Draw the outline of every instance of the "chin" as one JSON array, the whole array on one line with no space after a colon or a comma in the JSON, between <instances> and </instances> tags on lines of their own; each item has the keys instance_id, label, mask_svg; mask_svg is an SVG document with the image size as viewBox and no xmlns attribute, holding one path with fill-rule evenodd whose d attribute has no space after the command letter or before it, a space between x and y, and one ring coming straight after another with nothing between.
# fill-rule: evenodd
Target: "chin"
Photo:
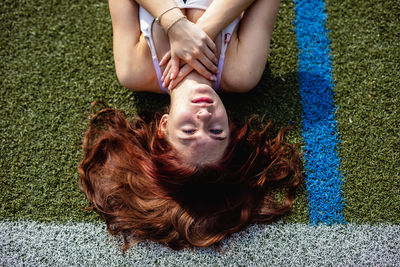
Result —
<instances>
[{"instance_id":1,"label":"chin","mask_svg":"<svg viewBox=\"0 0 400 267\"><path fill-rule=\"evenodd\" d=\"M199 93L214 92L215 92L213 88L209 85L205 84L200 84L196 85L193 89L195 89L193 90Z\"/></svg>"}]
</instances>

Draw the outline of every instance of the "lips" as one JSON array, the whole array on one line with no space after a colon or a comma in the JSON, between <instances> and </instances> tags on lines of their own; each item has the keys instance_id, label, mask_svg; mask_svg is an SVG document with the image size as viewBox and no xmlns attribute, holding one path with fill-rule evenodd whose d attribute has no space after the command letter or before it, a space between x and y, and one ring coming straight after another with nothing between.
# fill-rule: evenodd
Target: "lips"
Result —
<instances>
[{"instance_id":1,"label":"lips","mask_svg":"<svg viewBox=\"0 0 400 267\"><path fill-rule=\"evenodd\" d=\"M202 103L212 104L213 102L213 100L211 98L207 97L198 97L200 98L193 99L192 102L193 103L197 104Z\"/></svg>"}]
</instances>

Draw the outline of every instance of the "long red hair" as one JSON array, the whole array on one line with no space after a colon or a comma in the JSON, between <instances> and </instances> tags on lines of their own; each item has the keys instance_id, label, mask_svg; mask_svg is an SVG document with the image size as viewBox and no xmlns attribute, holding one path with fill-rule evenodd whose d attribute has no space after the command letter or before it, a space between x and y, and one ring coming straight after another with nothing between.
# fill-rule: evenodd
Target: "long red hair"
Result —
<instances>
[{"instance_id":1,"label":"long red hair","mask_svg":"<svg viewBox=\"0 0 400 267\"><path fill-rule=\"evenodd\" d=\"M187 247L204 247L219 243L224 237L240 230L252 223L269 223L289 212L292 206L296 189L302 181L300 158L295 146L286 142L284 138L287 128L281 129L275 137L269 123L263 130L252 130L249 122L241 126L231 123L230 142L223 158L217 164L205 166L191 166L182 162L174 149L159 133L159 116L149 123L138 117L130 124L122 112L106 107L94 116L86 133L83 146L84 158L79 167L80 178L79 185L81 189L106 222L108 231L113 235L124 237L124 251L134 242L145 240L155 241L177 250ZM282 188L284 193L284 200L278 200L275 193Z\"/></svg>"}]
</instances>

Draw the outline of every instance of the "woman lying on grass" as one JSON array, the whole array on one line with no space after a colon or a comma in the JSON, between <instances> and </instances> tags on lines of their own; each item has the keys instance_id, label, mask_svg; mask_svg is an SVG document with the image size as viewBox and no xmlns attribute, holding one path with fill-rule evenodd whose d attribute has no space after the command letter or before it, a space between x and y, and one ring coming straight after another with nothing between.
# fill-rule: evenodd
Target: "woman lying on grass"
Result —
<instances>
[{"instance_id":1,"label":"woman lying on grass","mask_svg":"<svg viewBox=\"0 0 400 267\"><path fill-rule=\"evenodd\" d=\"M291 209L296 188L302 181L299 157L295 147L284 141L285 128L275 137L269 125L263 129L251 129L250 124L238 125L229 120L224 105L216 92L246 92L256 85L260 79L266 62L270 40L279 4L279 0L201 0L191 1L109 0L114 36L114 53L117 75L123 85L135 91L146 91L169 94L171 103L167 113L156 117L149 124L139 117L131 124L120 111L105 108L94 116L85 137L84 146L85 157L80 166L80 187L106 222L111 235L123 235L126 249L135 241L152 240L175 249L190 247L203 247L218 243L226 236L242 229L252 223L266 223L277 219ZM283 202L276 199L276 191L283 188L286 195Z\"/></svg>"}]
</instances>

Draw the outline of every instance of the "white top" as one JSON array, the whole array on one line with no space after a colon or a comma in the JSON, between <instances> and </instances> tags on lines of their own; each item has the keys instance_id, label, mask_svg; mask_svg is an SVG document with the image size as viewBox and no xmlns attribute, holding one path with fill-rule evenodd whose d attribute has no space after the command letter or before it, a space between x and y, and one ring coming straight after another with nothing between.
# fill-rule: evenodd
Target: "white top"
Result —
<instances>
[{"instance_id":1,"label":"white top","mask_svg":"<svg viewBox=\"0 0 400 267\"><path fill-rule=\"evenodd\" d=\"M186 8L196 8L206 10L210 4L211 4L212 0L175 0L178 5L181 9Z\"/></svg>"}]
</instances>

